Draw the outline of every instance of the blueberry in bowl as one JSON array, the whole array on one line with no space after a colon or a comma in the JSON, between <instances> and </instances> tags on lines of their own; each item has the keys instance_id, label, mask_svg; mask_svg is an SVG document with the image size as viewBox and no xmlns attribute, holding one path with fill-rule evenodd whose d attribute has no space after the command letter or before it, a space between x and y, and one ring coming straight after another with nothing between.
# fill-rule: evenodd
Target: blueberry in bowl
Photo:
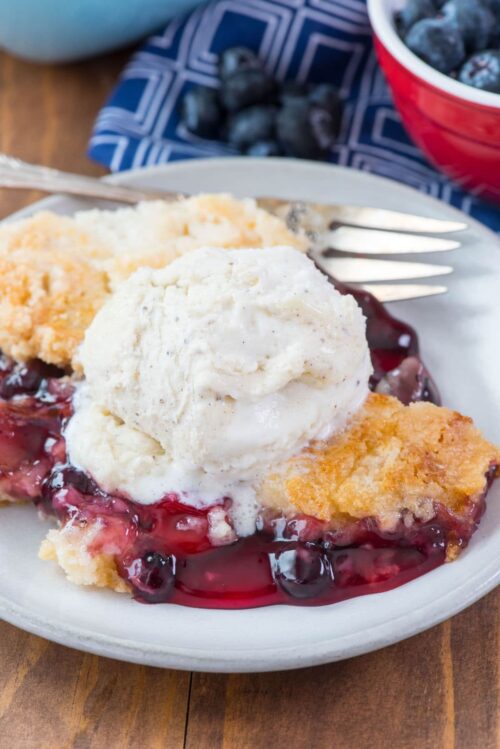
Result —
<instances>
[{"instance_id":1,"label":"blueberry in bowl","mask_svg":"<svg viewBox=\"0 0 500 749\"><path fill-rule=\"evenodd\" d=\"M500 43L500 5L497 0L432 0L433 10L427 2L416 0L367 0L368 10L374 34L375 50L390 87L395 105L408 134L433 164L462 188L473 190L476 196L490 200L494 203L500 202L500 101L495 70Z\"/></svg>"},{"instance_id":2,"label":"blueberry in bowl","mask_svg":"<svg viewBox=\"0 0 500 749\"><path fill-rule=\"evenodd\" d=\"M423 19L412 26L405 38L408 48L433 67L443 73L449 73L458 67L465 58L465 47L461 36L457 28L446 19Z\"/></svg>"},{"instance_id":3,"label":"blueberry in bowl","mask_svg":"<svg viewBox=\"0 0 500 749\"><path fill-rule=\"evenodd\" d=\"M499 50L493 47L499 43L500 7L496 0L447 0L443 3L436 0L408 0L401 11L395 14L395 24L402 39L408 48L429 65L440 72L456 78L467 85L496 93L497 82L495 72L495 59ZM487 69L484 74L474 75L475 68ZM476 53L486 53L486 58L473 59ZM466 73L462 75L462 70L465 66ZM471 66L467 65L472 58Z\"/></svg>"},{"instance_id":4,"label":"blueberry in bowl","mask_svg":"<svg viewBox=\"0 0 500 749\"><path fill-rule=\"evenodd\" d=\"M479 52L471 56L461 68L459 72L459 79L461 82L479 89L500 94L500 50L492 50Z\"/></svg>"},{"instance_id":5,"label":"blueberry in bowl","mask_svg":"<svg viewBox=\"0 0 500 749\"><path fill-rule=\"evenodd\" d=\"M492 10L480 0L447 0L441 10L443 16L453 24L460 34L467 51L473 52L485 49L490 42L493 30L498 20Z\"/></svg>"},{"instance_id":6,"label":"blueberry in bowl","mask_svg":"<svg viewBox=\"0 0 500 749\"><path fill-rule=\"evenodd\" d=\"M396 22L401 35L406 34L413 25L422 19L433 18L436 12L436 6L433 0L409 0L402 9L396 16Z\"/></svg>"}]
</instances>

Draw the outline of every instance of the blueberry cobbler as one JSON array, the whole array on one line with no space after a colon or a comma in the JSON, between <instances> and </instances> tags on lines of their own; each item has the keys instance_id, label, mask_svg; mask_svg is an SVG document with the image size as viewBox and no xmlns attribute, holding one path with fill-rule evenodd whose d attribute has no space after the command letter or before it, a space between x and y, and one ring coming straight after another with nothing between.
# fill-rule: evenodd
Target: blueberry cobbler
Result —
<instances>
[{"instance_id":1,"label":"blueberry cobbler","mask_svg":"<svg viewBox=\"0 0 500 749\"><path fill-rule=\"evenodd\" d=\"M0 227L0 461L0 491L3 501L32 501L43 515L57 521L42 544L40 558L57 562L71 582L126 592L139 601L216 608L243 608L273 604L318 605L391 589L456 558L468 543L484 511L486 494L500 463L500 451L481 436L470 419L440 405L436 387L420 359L416 334L366 293L344 287L319 271L307 255L307 240L251 201L207 194L175 203L152 202L114 212L86 211L67 218L45 213Z\"/></svg>"}]
</instances>

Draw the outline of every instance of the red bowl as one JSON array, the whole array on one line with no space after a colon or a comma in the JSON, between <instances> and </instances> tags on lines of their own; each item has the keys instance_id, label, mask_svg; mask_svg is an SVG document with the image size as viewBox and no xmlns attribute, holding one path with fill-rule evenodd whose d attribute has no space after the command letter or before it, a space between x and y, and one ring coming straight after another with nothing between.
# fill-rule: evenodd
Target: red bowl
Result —
<instances>
[{"instance_id":1,"label":"red bowl","mask_svg":"<svg viewBox=\"0 0 500 749\"><path fill-rule=\"evenodd\" d=\"M394 23L394 13L405 4L405 0L368 0L368 9L374 33L376 51L392 92L395 104L408 132L415 142L436 166L463 187L482 197L500 203L500 94L481 91L465 85L431 68L407 48L397 34Z\"/></svg>"}]
</instances>

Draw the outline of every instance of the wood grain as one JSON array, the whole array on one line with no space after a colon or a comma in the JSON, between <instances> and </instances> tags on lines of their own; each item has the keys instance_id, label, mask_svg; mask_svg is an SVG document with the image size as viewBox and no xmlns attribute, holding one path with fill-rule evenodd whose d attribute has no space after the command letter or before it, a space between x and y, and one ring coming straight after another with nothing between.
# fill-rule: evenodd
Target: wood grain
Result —
<instances>
[{"instance_id":1,"label":"wood grain","mask_svg":"<svg viewBox=\"0 0 500 749\"><path fill-rule=\"evenodd\" d=\"M0 628L0 661L2 665L2 685L0 693L0 745L5 748L50 749L57 747L73 747L77 749L89 749L93 747L164 747L178 749L183 746L190 674L135 666L86 654L50 643L2 624Z\"/></svg>"},{"instance_id":2,"label":"wood grain","mask_svg":"<svg viewBox=\"0 0 500 749\"><path fill-rule=\"evenodd\" d=\"M324 749L498 749L500 745L500 593L499 589L453 620L407 641L366 656L335 664L285 673L242 675L187 674L125 664L63 648L0 622L0 749L121 749L127 747L178 749ZM34 66L0 55L0 150L39 163L96 175L104 171L86 159L85 151L93 120L127 58L127 52L85 63L62 67ZM0 190L0 217L38 198L37 194Z\"/></svg>"},{"instance_id":3,"label":"wood grain","mask_svg":"<svg viewBox=\"0 0 500 749\"><path fill-rule=\"evenodd\" d=\"M105 99L130 53L122 52L111 56L83 63L59 67L35 65L16 60L8 55L0 55L0 150L25 160L48 165L58 168L98 175L104 173L104 169L88 160L86 156L86 149L95 116ZM0 216L4 216L42 196L36 193L0 189Z\"/></svg>"},{"instance_id":4,"label":"wood grain","mask_svg":"<svg viewBox=\"0 0 500 749\"><path fill-rule=\"evenodd\" d=\"M285 673L250 675L221 675L193 674L186 740L187 749L208 749L214 747L246 749L267 749L272 743L273 749L288 749L295 747L328 747L374 749L389 747L396 749L492 749L499 746L498 719L498 626L500 597L495 593L455 619L407 641L371 654L335 664ZM485 641L482 627L490 631Z\"/></svg>"}]
</instances>

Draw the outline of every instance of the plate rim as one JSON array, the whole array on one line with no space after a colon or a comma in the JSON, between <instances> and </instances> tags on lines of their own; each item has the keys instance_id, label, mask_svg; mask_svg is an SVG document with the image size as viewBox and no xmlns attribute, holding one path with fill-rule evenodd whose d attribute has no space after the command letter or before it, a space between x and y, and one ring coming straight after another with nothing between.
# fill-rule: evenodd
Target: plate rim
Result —
<instances>
[{"instance_id":1,"label":"plate rim","mask_svg":"<svg viewBox=\"0 0 500 749\"><path fill-rule=\"evenodd\" d=\"M449 619L474 604L500 584L500 565L492 560L490 567L495 568L489 577L454 605L412 627L410 631L403 631L395 637L393 633L383 635L388 626L387 620L377 625L370 642L363 641L357 645L348 645L348 650L339 653L338 646L333 653L331 647L334 640L321 640L319 651L315 642L297 653L297 646L292 644L280 649L264 648L262 658L248 657L249 650L223 650L215 655L207 649L194 651L189 648L167 646L137 645L127 638L120 638L67 625L64 629L30 613L23 611L23 607L8 601L4 596L0 596L0 617L18 628L62 645L101 656L148 666L215 673L247 673L297 669L338 661L375 651L417 635ZM448 591L446 597L456 596L458 590L471 587L471 581L466 579L460 587ZM337 638L336 643L354 637L355 633ZM408 619L408 611L391 621L391 625L399 619ZM431 599L424 609L419 609L420 613L436 605ZM370 594L371 599L384 597L386 593ZM294 610L294 607L280 606L266 608ZM337 604L332 604L321 608L332 608ZM238 660L238 668L234 668L234 662ZM217 613L216 609L209 613Z\"/></svg>"},{"instance_id":2,"label":"plate rim","mask_svg":"<svg viewBox=\"0 0 500 749\"><path fill-rule=\"evenodd\" d=\"M455 615L484 596L500 583L500 560L491 559L490 564L486 566L487 574L481 577L481 582L472 588L469 580L465 579L459 587L449 591L447 595L456 598L455 603L436 611L398 632L384 633L388 626L387 619L377 625L368 642L364 640L356 645L348 644L345 650L339 651L338 642L349 638L345 635L336 639L336 647L332 649L332 640L322 639L297 653L297 645L292 645L271 651L265 649L255 657L248 650L216 652L178 648L167 643L163 646L136 644L131 640L79 628L69 625L62 627L30 612L15 602L0 594L0 616L6 621L28 631L64 645L104 656L147 665L205 671L226 672L245 672L283 670L335 661L372 651L415 635ZM349 173L349 179L369 180L379 184L383 182L393 189L396 185L410 196L416 193L438 211L466 219L469 227L488 241L493 241L500 246L500 241L495 233L458 209L394 180L346 167L280 158L268 158L265 163L282 167L288 164L294 169L304 166L329 172L333 179L335 173ZM249 167L249 160L244 157L192 159L125 171L103 178L107 181L119 184L138 184L149 176L201 168ZM7 221L29 215L38 210L49 209L69 198L56 195L40 200L6 217ZM251 160L252 168L259 168L259 160ZM429 600L426 609L435 607L435 601ZM467 589L461 598L455 595L463 588ZM408 610L398 618L408 620ZM89 200L89 208L99 202ZM387 596L386 592L369 597ZM271 607L288 609L292 607Z\"/></svg>"},{"instance_id":3,"label":"plate rim","mask_svg":"<svg viewBox=\"0 0 500 749\"><path fill-rule=\"evenodd\" d=\"M385 183L390 188L396 187L409 196L416 194L434 206L437 210L442 209L455 215L456 220L465 221L471 227L499 245L500 250L500 236L491 229L469 214L442 200L394 179L340 164L285 157L252 158L244 156L235 156L219 157L205 156L133 168L114 173L110 173L98 178L105 182L127 185L129 181L135 186L140 184L143 177L177 169L187 170L191 167L198 168L211 167L216 168L231 165L244 165L265 163L280 166L290 166L294 168L304 166L322 171L326 169L333 173L348 174L362 180L367 180L381 184ZM30 215L37 210L50 210L52 205L61 199L73 197L60 194L54 194L40 199L4 217L0 223L6 222ZM75 199L89 202L89 208L100 200L74 196Z\"/></svg>"}]
</instances>

